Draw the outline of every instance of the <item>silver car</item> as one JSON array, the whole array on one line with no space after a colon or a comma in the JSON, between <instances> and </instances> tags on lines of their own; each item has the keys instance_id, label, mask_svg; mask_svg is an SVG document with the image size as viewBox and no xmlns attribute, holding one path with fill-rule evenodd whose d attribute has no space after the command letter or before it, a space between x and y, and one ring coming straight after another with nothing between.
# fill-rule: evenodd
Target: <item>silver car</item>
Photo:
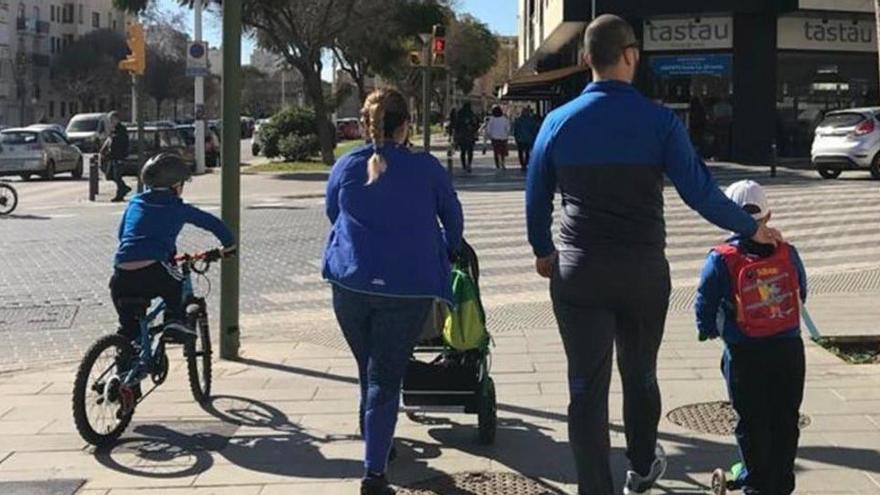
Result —
<instances>
[{"instance_id":1,"label":"silver car","mask_svg":"<svg viewBox=\"0 0 880 495\"><path fill-rule=\"evenodd\" d=\"M44 179L49 180L53 179L57 173L64 173L69 172L74 179L80 179L83 175L83 158L79 149L68 142L66 138L54 130L39 130L27 128L14 128L0 132L0 175L19 175L25 180L30 179L32 175L38 175Z\"/></svg>"},{"instance_id":2,"label":"silver car","mask_svg":"<svg viewBox=\"0 0 880 495\"><path fill-rule=\"evenodd\" d=\"M811 153L813 165L824 179L835 179L845 170L869 170L874 179L880 179L880 122L878 118L880 107L858 108L828 112L816 129Z\"/></svg>"}]
</instances>

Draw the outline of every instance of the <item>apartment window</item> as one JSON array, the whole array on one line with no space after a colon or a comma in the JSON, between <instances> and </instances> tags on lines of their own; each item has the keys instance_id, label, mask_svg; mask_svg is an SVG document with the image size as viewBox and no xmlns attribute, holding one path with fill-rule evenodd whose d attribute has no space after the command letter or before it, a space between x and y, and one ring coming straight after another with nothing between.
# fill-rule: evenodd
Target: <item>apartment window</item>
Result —
<instances>
[{"instance_id":1,"label":"apartment window","mask_svg":"<svg viewBox=\"0 0 880 495\"><path fill-rule=\"evenodd\" d=\"M65 116L66 118L66 102L62 102L64 101L60 102L60 117L64 118Z\"/></svg>"},{"instance_id":2,"label":"apartment window","mask_svg":"<svg viewBox=\"0 0 880 495\"><path fill-rule=\"evenodd\" d=\"M23 20L26 16L26 9L24 4L20 3L18 7L18 18Z\"/></svg>"},{"instance_id":3,"label":"apartment window","mask_svg":"<svg viewBox=\"0 0 880 495\"><path fill-rule=\"evenodd\" d=\"M117 32L118 28L117 20L113 19L115 20L112 20L112 30Z\"/></svg>"},{"instance_id":4,"label":"apartment window","mask_svg":"<svg viewBox=\"0 0 880 495\"><path fill-rule=\"evenodd\" d=\"M81 4L78 7L78 20L79 24L84 24L84 6L85 5Z\"/></svg>"},{"instance_id":5,"label":"apartment window","mask_svg":"<svg viewBox=\"0 0 880 495\"><path fill-rule=\"evenodd\" d=\"M56 18L55 5L51 5L50 8L50 22L55 22Z\"/></svg>"},{"instance_id":6,"label":"apartment window","mask_svg":"<svg viewBox=\"0 0 880 495\"><path fill-rule=\"evenodd\" d=\"M69 3L64 5L63 14L63 22L65 23L72 24L74 21L74 4Z\"/></svg>"},{"instance_id":7,"label":"apartment window","mask_svg":"<svg viewBox=\"0 0 880 495\"><path fill-rule=\"evenodd\" d=\"M33 8L33 12L34 22L36 22L40 21L40 9L38 6L34 6Z\"/></svg>"},{"instance_id":8,"label":"apartment window","mask_svg":"<svg viewBox=\"0 0 880 495\"><path fill-rule=\"evenodd\" d=\"M54 118L55 116L55 101L51 99L48 103L48 117L50 118Z\"/></svg>"},{"instance_id":9,"label":"apartment window","mask_svg":"<svg viewBox=\"0 0 880 495\"><path fill-rule=\"evenodd\" d=\"M92 12L92 27L97 29L101 27L100 24L100 13L96 12Z\"/></svg>"}]
</instances>

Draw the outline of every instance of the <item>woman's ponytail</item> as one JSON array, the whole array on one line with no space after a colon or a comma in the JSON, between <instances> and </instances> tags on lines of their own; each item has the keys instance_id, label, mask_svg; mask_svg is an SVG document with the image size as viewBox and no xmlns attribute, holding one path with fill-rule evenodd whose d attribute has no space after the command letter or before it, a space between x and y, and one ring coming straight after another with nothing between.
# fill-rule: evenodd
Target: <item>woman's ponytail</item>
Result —
<instances>
[{"instance_id":1,"label":"woman's ponytail","mask_svg":"<svg viewBox=\"0 0 880 495\"><path fill-rule=\"evenodd\" d=\"M394 139L394 133L408 121L409 116L405 97L398 90L391 88L382 88L374 91L367 97L361 110L362 122L369 139L373 145L373 153L367 162L368 185L375 183L387 169L388 165L386 159L383 155L383 149L387 139Z\"/></svg>"}]
</instances>

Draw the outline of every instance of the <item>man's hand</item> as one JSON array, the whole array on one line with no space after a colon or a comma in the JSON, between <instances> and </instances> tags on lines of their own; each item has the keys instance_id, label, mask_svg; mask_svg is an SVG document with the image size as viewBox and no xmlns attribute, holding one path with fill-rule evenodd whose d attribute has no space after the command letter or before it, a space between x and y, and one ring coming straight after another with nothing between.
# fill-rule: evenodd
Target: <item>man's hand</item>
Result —
<instances>
[{"instance_id":1,"label":"man's hand","mask_svg":"<svg viewBox=\"0 0 880 495\"><path fill-rule=\"evenodd\" d=\"M536 258L535 265L537 273L542 277L549 279L552 275L553 270L554 266L557 256L557 252L554 251L553 253L549 255L544 257Z\"/></svg>"},{"instance_id":2,"label":"man's hand","mask_svg":"<svg viewBox=\"0 0 880 495\"><path fill-rule=\"evenodd\" d=\"M754 241L761 244L770 244L775 246L784 241L782 234L776 229L768 227L765 224L761 223L752 239Z\"/></svg>"}]
</instances>

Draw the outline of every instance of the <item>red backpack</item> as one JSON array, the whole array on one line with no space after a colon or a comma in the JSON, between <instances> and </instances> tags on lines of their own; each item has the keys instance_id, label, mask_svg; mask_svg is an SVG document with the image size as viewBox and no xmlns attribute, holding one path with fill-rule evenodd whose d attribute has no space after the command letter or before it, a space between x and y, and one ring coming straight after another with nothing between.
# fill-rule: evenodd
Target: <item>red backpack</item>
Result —
<instances>
[{"instance_id":1,"label":"red backpack","mask_svg":"<svg viewBox=\"0 0 880 495\"><path fill-rule=\"evenodd\" d=\"M771 256L763 258L741 252L737 246L724 244L713 249L722 256L729 270L738 326L746 336L755 338L770 337L797 327L800 323L800 300L798 275L790 256L790 247L786 244L780 244Z\"/></svg>"}]
</instances>

